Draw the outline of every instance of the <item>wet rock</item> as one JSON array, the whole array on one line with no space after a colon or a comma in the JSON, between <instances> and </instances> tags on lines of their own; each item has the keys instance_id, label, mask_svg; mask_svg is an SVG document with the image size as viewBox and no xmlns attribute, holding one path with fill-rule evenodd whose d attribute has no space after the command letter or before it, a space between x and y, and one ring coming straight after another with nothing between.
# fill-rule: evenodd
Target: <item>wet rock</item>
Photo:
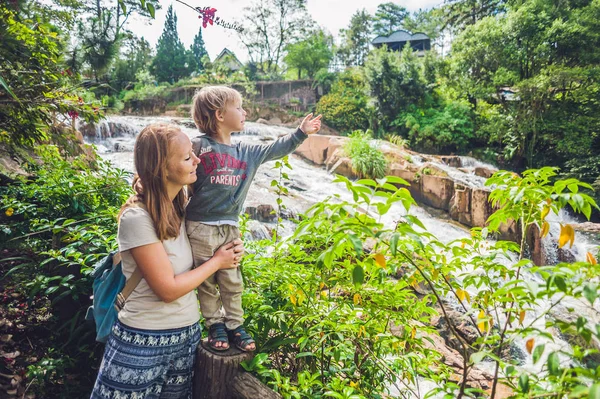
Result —
<instances>
[{"instance_id":1,"label":"wet rock","mask_svg":"<svg viewBox=\"0 0 600 399\"><path fill-rule=\"evenodd\" d=\"M477 166L479 167L475 167L474 170L475 175L486 178L486 179L491 177L497 170L490 169L490 168L483 167Z\"/></svg>"},{"instance_id":2,"label":"wet rock","mask_svg":"<svg viewBox=\"0 0 600 399\"><path fill-rule=\"evenodd\" d=\"M574 230L597 234L600 234L600 223L584 222L585 223L580 223L574 224L572 225L574 229Z\"/></svg>"},{"instance_id":3,"label":"wet rock","mask_svg":"<svg viewBox=\"0 0 600 399\"><path fill-rule=\"evenodd\" d=\"M249 220L246 225L247 231L244 237L245 240L249 240L251 241L269 239L271 238L271 234L268 228L264 225L258 221L254 220Z\"/></svg>"},{"instance_id":4,"label":"wet rock","mask_svg":"<svg viewBox=\"0 0 600 399\"><path fill-rule=\"evenodd\" d=\"M117 141L113 145L113 151L116 152L131 152L133 151L133 147L130 145L128 145L125 143Z\"/></svg>"},{"instance_id":5,"label":"wet rock","mask_svg":"<svg viewBox=\"0 0 600 399\"><path fill-rule=\"evenodd\" d=\"M545 255L544 247L540 235L540 231L537 225L531 225L528 230L526 234L526 242L528 246L529 253L529 257L535 265L545 265L549 263L547 258Z\"/></svg>"},{"instance_id":6,"label":"wet rock","mask_svg":"<svg viewBox=\"0 0 600 399\"><path fill-rule=\"evenodd\" d=\"M491 205L488 200L490 191L485 189L479 188L473 188L471 195L471 220L472 226L477 226L482 227L486 225L487 220L492 213L492 209Z\"/></svg>"},{"instance_id":7,"label":"wet rock","mask_svg":"<svg viewBox=\"0 0 600 399\"><path fill-rule=\"evenodd\" d=\"M272 125L278 125L282 124L282 122L280 118L275 116L270 119L269 119L268 123Z\"/></svg>"},{"instance_id":8,"label":"wet rock","mask_svg":"<svg viewBox=\"0 0 600 399\"><path fill-rule=\"evenodd\" d=\"M465 185L455 183L453 196L450 201L449 206L449 211L451 218L459 222L468 226L472 226L471 211L471 188Z\"/></svg>"},{"instance_id":9,"label":"wet rock","mask_svg":"<svg viewBox=\"0 0 600 399\"><path fill-rule=\"evenodd\" d=\"M258 118L255 122L257 123L264 124L269 124L269 123L266 119L262 118Z\"/></svg>"},{"instance_id":10,"label":"wet rock","mask_svg":"<svg viewBox=\"0 0 600 399\"><path fill-rule=\"evenodd\" d=\"M573 263L577 260L575 256L571 250L565 246L565 247L557 249L557 254L558 262Z\"/></svg>"},{"instance_id":11,"label":"wet rock","mask_svg":"<svg viewBox=\"0 0 600 399\"><path fill-rule=\"evenodd\" d=\"M317 165L323 165L327 159L328 150L329 150L330 141L329 137L325 136L314 135L307 138L298 148L295 153L309 160Z\"/></svg>"},{"instance_id":12,"label":"wet rock","mask_svg":"<svg viewBox=\"0 0 600 399\"><path fill-rule=\"evenodd\" d=\"M439 159L444 163L449 166L457 168L464 166L462 164L461 158L458 156L440 156Z\"/></svg>"},{"instance_id":13,"label":"wet rock","mask_svg":"<svg viewBox=\"0 0 600 399\"><path fill-rule=\"evenodd\" d=\"M342 175L349 178L358 178L358 174L353 170L352 165L351 159L346 157L341 157L339 158L335 157L331 157L327 164L327 168L329 173Z\"/></svg>"},{"instance_id":14,"label":"wet rock","mask_svg":"<svg viewBox=\"0 0 600 399\"><path fill-rule=\"evenodd\" d=\"M479 336L478 332L466 315L458 311L446 308L446 313L452 324L462 339L469 344L473 344ZM438 331L441 336L449 347L461 353L463 349L460 340L454 335L449 326L446 318L439 316L432 319L432 323ZM472 350L467 351L469 357L473 352Z\"/></svg>"},{"instance_id":15,"label":"wet rock","mask_svg":"<svg viewBox=\"0 0 600 399\"><path fill-rule=\"evenodd\" d=\"M451 178L442 176L432 175L421 175L421 187L422 191L421 196L421 200L427 205L448 211L450 207L450 201L454 194L454 182Z\"/></svg>"},{"instance_id":16,"label":"wet rock","mask_svg":"<svg viewBox=\"0 0 600 399\"><path fill-rule=\"evenodd\" d=\"M440 353L442 362L448 366L452 367L456 372L449 377L452 381L458 383L462 381L463 375L463 357L459 352L447 345L443 337L436 334L427 334L422 337L423 346L428 349L433 350ZM475 365L469 372L467 378L467 386L480 389L490 393L492 388L494 379L492 374ZM503 385L498 385L496 393L496 399L504 399L510 397L513 393L511 389ZM392 325L390 329L391 333L397 336L402 336L404 329L400 326L396 326Z\"/></svg>"},{"instance_id":17,"label":"wet rock","mask_svg":"<svg viewBox=\"0 0 600 399\"><path fill-rule=\"evenodd\" d=\"M250 206L246 207L245 212L252 219L257 220L261 222L272 222L276 220L276 216L275 211L272 205L268 204L262 204L257 206Z\"/></svg>"}]
</instances>

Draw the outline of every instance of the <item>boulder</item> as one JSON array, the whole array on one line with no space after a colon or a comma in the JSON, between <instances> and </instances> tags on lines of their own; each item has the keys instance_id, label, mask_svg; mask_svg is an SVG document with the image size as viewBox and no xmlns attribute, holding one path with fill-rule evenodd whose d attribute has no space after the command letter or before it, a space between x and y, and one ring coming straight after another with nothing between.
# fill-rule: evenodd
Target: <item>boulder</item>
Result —
<instances>
[{"instance_id":1,"label":"boulder","mask_svg":"<svg viewBox=\"0 0 600 399\"><path fill-rule=\"evenodd\" d=\"M578 223L572 224L574 230L597 234L600 234L600 223L585 222L583 223Z\"/></svg>"},{"instance_id":2,"label":"boulder","mask_svg":"<svg viewBox=\"0 0 600 399\"><path fill-rule=\"evenodd\" d=\"M478 176L486 178L486 179L491 177L497 170L492 169L484 167L475 167L474 170L474 174Z\"/></svg>"},{"instance_id":3,"label":"boulder","mask_svg":"<svg viewBox=\"0 0 600 399\"><path fill-rule=\"evenodd\" d=\"M444 163L449 166L457 168L462 167L462 161L460 157L458 156L451 155L449 156L440 156L439 159Z\"/></svg>"},{"instance_id":4,"label":"boulder","mask_svg":"<svg viewBox=\"0 0 600 399\"><path fill-rule=\"evenodd\" d=\"M454 194L454 181L449 177L433 175L421 175L421 200L427 205L448 211L450 208L450 201Z\"/></svg>"},{"instance_id":5,"label":"boulder","mask_svg":"<svg viewBox=\"0 0 600 399\"><path fill-rule=\"evenodd\" d=\"M318 135L311 135L295 150L295 154L297 154L310 161L317 165L324 165L328 157L328 153L330 145L330 137L326 136Z\"/></svg>"},{"instance_id":6,"label":"boulder","mask_svg":"<svg viewBox=\"0 0 600 399\"><path fill-rule=\"evenodd\" d=\"M264 124L268 124L268 121L266 119L262 118L258 118L255 122L257 123Z\"/></svg>"},{"instance_id":7,"label":"boulder","mask_svg":"<svg viewBox=\"0 0 600 399\"><path fill-rule=\"evenodd\" d=\"M276 214L272 205L268 204L263 204L256 206L249 206L245 208L245 213L249 215L250 218L261 222L273 222L276 218Z\"/></svg>"},{"instance_id":8,"label":"boulder","mask_svg":"<svg viewBox=\"0 0 600 399\"><path fill-rule=\"evenodd\" d=\"M468 226L472 226L471 209L471 199L472 189L466 185L455 183L454 186L454 194L450 201L449 212L452 219Z\"/></svg>"},{"instance_id":9,"label":"boulder","mask_svg":"<svg viewBox=\"0 0 600 399\"><path fill-rule=\"evenodd\" d=\"M471 226L476 227L485 227L487 220L492 213L492 209L491 205L488 200L490 191L480 188L473 188L471 195Z\"/></svg>"},{"instance_id":10,"label":"boulder","mask_svg":"<svg viewBox=\"0 0 600 399\"><path fill-rule=\"evenodd\" d=\"M339 157L335 154L329 158L327 162L327 169L329 173L335 174L339 174L346 177L351 178L359 178L358 174L353 170L352 165L351 159L347 157L341 156ZM335 152L339 152L339 150Z\"/></svg>"}]
</instances>

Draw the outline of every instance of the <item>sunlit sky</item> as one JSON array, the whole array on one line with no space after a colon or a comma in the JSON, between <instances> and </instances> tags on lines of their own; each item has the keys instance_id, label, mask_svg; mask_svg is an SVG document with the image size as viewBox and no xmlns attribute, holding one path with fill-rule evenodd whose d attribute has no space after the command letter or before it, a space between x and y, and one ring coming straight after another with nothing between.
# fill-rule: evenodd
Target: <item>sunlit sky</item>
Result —
<instances>
[{"instance_id":1,"label":"sunlit sky","mask_svg":"<svg viewBox=\"0 0 600 399\"><path fill-rule=\"evenodd\" d=\"M130 20L128 27L136 34L145 38L154 48L162 32L168 6L172 3L178 19L178 35L186 47L190 46L201 24L197 13L184 5L175 1L161 1L162 8L156 12L156 19L148 23L138 18ZM317 23L336 37L340 29L348 26L352 15L355 11L365 8L369 13L374 14L378 5L387 0L307 0L307 11ZM240 41L235 31L214 25L209 25L203 31L205 46L212 60L226 47L235 53L240 61L245 62L248 58L246 49ZM218 9L215 15L228 22L235 22L244 18L243 9L251 4L254 0L232 0L208 1L183 0L193 7L204 7L209 6ZM395 2L412 12L421 9L426 9L439 5L443 0L403 0Z\"/></svg>"}]
</instances>

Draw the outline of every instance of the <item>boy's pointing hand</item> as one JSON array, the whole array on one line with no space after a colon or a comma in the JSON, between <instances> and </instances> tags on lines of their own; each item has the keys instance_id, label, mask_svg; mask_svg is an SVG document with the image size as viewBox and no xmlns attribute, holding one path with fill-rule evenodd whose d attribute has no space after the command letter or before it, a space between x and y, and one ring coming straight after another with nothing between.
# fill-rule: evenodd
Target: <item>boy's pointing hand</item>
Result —
<instances>
[{"instance_id":1,"label":"boy's pointing hand","mask_svg":"<svg viewBox=\"0 0 600 399\"><path fill-rule=\"evenodd\" d=\"M312 118L313 114L314 113L310 113L304 118L299 127L304 133L308 135L316 133L320 130L321 126L321 120L322 116L321 114L314 118Z\"/></svg>"}]
</instances>

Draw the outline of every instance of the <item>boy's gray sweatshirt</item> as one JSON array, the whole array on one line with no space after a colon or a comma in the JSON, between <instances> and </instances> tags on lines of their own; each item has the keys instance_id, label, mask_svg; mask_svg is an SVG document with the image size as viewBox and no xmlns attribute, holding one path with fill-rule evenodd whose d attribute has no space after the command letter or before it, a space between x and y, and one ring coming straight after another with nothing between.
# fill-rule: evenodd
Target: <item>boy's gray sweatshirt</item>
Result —
<instances>
[{"instance_id":1,"label":"boy's gray sweatshirt","mask_svg":"<svg viewBox=\"0 0 600 399\"><path fill-rule=\"evenodd\" d=\"M197 179L193 186L193 195L186 209L186 220L205 222L213 222L225 220L237 221L239 217L251 183L260 165L265 162L283 157L296 149L308 136L298 128L294 133L282 137L270 144L259 145L255 144L239 143L232 145L220 144L207 135L196 136L192 141L194 153L201 159L197 167Z\"/></svg>"}]
</instances>

